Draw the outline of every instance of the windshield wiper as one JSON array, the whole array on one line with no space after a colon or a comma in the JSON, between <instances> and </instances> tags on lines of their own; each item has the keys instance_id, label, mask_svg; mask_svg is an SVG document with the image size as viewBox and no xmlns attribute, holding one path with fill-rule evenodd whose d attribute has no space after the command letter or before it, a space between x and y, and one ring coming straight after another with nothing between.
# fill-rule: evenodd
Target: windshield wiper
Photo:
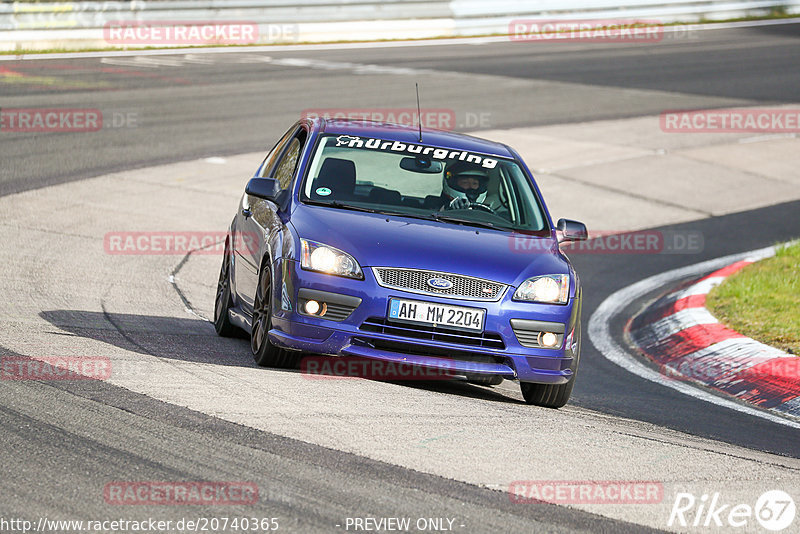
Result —
<instances>
[{"instance_id":1,"label":"windshield wiper","mask_svg":"<svg viewBox=\"0 0 800 534\"><path fill-rule=\"evenodd\" d=\"M487 221L478 221L470 219L466 219L444 214L440 212L432 212L431 217L436 220L451 222L458 224L468 225L485 228L499 230L512 230L515 228L502 225L497 225Z\"/></svg>"},{"instance_id":2,"label":"windshield wiper","mask_svg":"<svg viewBox=\"0 0 800 534\"><path fill-rule=\"evenodd\" d=\"M342 209L346 209L390 216L397 216L428 220L434 220L431 217L412 214L403 212L382 210L342 203L338 201L322 202L323 201L306 200L306 204Z\"/></svg>"},{"instance_id":3,"label":"windshield wiper","mask_svg":"<svg viewBox=\"0 0 800 534\"><path fill-rule=\"evenodd\" d=\"M319 201L308 200L306 203L318 206L331 207L339 209L346 209L350 210L366 212L371 213L380 213L379 211L374 209L365 207L357 206L349 204L344 204L338 201L323 202Z\"/></svg>"},{"instance_id":4,"label":"windshield wiper","mask_svg":"<svg viewBox=\"0 0 800 534\"><path fill-rule=\"evenodd\" d=\"M497 225L490 222L478 221L445 215L440 212L433 212L428 216L418 215L401 212L379 210L371 208L342 203L338 201L323 202L321 201L307 200L306 203L313 205L365 212L384 215L406 217L427 220L431 220L452 222L458 224L474 226L484 228L499 230L514 230L514 228L501 225Z\"/></svg>"}]
</instances>

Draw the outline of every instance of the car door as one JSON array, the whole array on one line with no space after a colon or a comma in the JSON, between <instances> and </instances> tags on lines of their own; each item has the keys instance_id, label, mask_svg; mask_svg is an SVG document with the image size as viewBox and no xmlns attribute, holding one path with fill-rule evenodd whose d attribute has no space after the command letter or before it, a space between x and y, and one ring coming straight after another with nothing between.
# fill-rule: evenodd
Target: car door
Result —
<instances>
[{"instance_id":1,"label":"car door","mask_svg":"<svg viewBox=\"0 0 800 534\"><path fill-rule=\"evenodd\" d=\"M235 268L237 291L244 309L251 314L258 280L258 273L264 256L270 253L271 237L284 226L277 213L278 207L272 202L245 194L242 199L239 221L237 225L237 260ZM296 127L289 131L265 160L255 177L278 179L282 192L288 194L306 138L306 132L302 128Z\"/></svg>"}]
</instances>

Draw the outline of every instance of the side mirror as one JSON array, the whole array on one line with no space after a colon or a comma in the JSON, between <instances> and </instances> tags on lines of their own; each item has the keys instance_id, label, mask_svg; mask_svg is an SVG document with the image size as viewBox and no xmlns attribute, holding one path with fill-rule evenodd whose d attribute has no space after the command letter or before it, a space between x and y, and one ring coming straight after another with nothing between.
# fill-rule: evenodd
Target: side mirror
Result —
<instances>
[{"instance_id":1,"label":"side mirror","mask_svg":"<svg viewBox=\"0 0 800 534\"><path fill-rule=\"evenodd\" d=\"M259 198L269 200L273 202L277 202L277 197L281 190L277 180L270 178L251 178L247 184L245 190L246 194Z\"/></svg>"},{"instance_id":2,"label":"side mirror","mask_svg":"<svg viewBox=\"0 0 800 534\"><path fill-rule=\"evenodd\" d=\"M560 218L557 223L557 229L560 233L559 242L580 241L586 240L588 237L588 232L586 227L583 223L573 220Z\"/></svg>"}]
</instances>

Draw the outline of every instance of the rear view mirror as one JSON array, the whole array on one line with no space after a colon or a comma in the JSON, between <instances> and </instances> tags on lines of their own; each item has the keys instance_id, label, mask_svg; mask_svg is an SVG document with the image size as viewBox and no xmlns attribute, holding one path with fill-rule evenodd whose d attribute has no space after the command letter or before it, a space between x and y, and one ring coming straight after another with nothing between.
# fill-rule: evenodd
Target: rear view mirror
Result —
<instances>
[{"instance_id":1,"label":"rear view mirror","mask_svg":"<svg viewBox=\"0 0 800 534\"><path fill-rule=\"evenodd\" d=\"M247 184L245 190L246 194L259 198L277 202L277 197L281 190L277 180L270 178L252 178Z\"/></svg>"},{"instance_id":2,"label":"rear view mirror","mask_svg":"<svg viewBox=\"0 0 800 534\"><path fill-rule=\"evenodd\" d=\"M405 157L401 159L400 166L403 169L413 172L429 174L439 174L442 172L443 166L442 162L434 161L425 156L417 156L415 157Z\"/></svg>"},{"instance_id":3,"label":"rear view mirror","mask_svg":"<svg viewBox=\"0 0 800 534\"><path fill-rule=\"evenodd\" d=\"M557 223L557 229L560 233L559 242L582 241L588 239L588 232L586 226L582 223L578 221L560 218Z\"/></svg>"}]
</instances>

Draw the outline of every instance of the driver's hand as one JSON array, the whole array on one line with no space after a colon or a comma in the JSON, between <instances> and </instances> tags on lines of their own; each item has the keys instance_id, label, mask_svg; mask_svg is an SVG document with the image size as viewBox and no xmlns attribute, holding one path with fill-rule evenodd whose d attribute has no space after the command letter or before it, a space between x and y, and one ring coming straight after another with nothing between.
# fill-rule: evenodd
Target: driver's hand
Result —
<instances>
[{"instance_id":1,"label":"driver's hand","mask_svg":"<svg viewBox=\"0 0 800 534\"><path fill-rule=\"evenodd\" d=\"M453 199L449 204L447 208L451 210L466 209L472 204L467 198L460 197Z\"/></svg>"}]
</instances>

